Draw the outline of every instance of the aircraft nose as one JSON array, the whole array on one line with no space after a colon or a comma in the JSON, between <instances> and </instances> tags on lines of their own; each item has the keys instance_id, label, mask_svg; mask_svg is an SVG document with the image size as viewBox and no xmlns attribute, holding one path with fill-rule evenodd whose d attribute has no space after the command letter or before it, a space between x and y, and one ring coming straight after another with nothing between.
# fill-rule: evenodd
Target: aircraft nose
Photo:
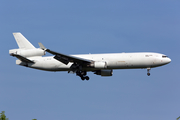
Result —
<instances>
[{"instance_id":1,"label":"aircraft nose","mask_svg":"<svg viewBox=\"0 0 180 120\"><path fill-rule=\"evenodd\" d=\"M165 64L167 64L171 62L171 59L169 58L167 58L163 60Z\"/></svg>"},{"instance_id":2,"label":"aircraft nose","mask_svg":"<svg viewBox=\"0 0 180 120\"><path fill-rule=\"evenodd\" d=\"M167 57L166 58L162 58L161 61L162 64L167 64L171 62L171 59Z\"/></svg>"},{"instance_id":3,"label":"aircraft nose","mask_svg":"<svg viewBox=\"0 0 180 120\"><path fill-rule=\"evenodd\" d=\"M167 63L170 63L171 61L171 59L169 58L167 58Z\"/></svg>"}]
</instances>

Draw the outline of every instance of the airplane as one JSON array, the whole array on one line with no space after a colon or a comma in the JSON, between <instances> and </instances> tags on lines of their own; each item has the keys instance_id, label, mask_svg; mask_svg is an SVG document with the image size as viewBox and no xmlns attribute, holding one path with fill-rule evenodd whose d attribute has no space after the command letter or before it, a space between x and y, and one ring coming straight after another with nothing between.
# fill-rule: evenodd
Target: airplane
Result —
<instances>
[{"instance_id":1,"label":"airplane","mask_svg":"<svg viewBox=\"0 0 180 120\"><path fill-rule=\"evenodd\" d=\"M13 33L15 39L19 47L19 49L13 49L9 50L9 54L14 57L18 58L18 60L16 60L16 64L19 65L31 68L47 71L66 71L74 73L78 76L83 80L89 80L89 77L87 76L87 72L94 72L94 74L104 76L112 76L113 74L113 69L147 69L147 75L150 76L150 72L151 68L153 68L165 65L171 62L171 59L166 56L166 55L158 53L150 52L125 53L119 53L97 54L86 54L72 55L68 55L57 52L51 50L46 48L42 43L38 43L40 47L41 48L36 48L19 32L15 33ZM46 53L47 52L53 55L54 56L47 56L43 57Z\"/></svg>"}]
</instances>

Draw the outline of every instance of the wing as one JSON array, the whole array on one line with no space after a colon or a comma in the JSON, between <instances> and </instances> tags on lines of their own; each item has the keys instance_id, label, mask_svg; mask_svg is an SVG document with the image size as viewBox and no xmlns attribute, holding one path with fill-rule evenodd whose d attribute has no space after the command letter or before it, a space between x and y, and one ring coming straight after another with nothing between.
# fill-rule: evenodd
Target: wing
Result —
<instances>
[{"instance_id":1,"label":"wing","mask_svg":"<svg viewBox=\"0 0 180 120\"><path fill-rule=\"evenodd\" d=\"M42 43L38 43L41 49L42 49L54 55L55 55L54 58L55 59L67 65L70 61L71 62L83 65L84 64L89 64L93 61L90 60L77 57L69 55L67 55L53 51L49 49L46 49Z\"/></svg>"},{"instance_id":2,"label":"wing","mask_svg":"<svg viewBox=\"0 0 180 120\"><path fill-rule=\"evenodd\" d=\"M20 55L19 55L12 53L13 54L9 54L14 57L15 57L24 62L29 63L34 63L34 62Z\"/></svg>"}]
</instances>

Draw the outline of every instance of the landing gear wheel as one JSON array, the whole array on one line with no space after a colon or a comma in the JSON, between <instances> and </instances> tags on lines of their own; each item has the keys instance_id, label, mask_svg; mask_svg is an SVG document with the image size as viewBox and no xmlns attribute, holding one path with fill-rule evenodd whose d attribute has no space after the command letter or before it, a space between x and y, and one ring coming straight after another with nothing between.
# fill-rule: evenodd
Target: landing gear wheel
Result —
<instances>
[{"instance_id":1,"label":"landing gear wheel","mask_svg":"<svg viewBox=\"0 0 180 120\"><path fill-rule=\"evenodd\" d=\"M85 78L87 80L89 80L89 77L85 75L88 73L85 71L76 71L76 75L80 77L84 82Z\"/></svg>"},{"instance_id":2,"label":"landing gear wheel","mask_svg":"<svg viewBox=\"0 0 180 120\"><path fill-rule=\"evenodd\" d=\"M86 78L82 76L81 78L84 82L85 79Z\"/></svg>"},{"instance_id":3,"label":"landing gear wheel","mask_svg":"<svg viewBox=\"0 0 180 120\"><path fill-rule=\"evenodd\" d=\"M87 80L89 80L89 77L87 76L84 78Z\"/></svg>"},{"instance_id":4,"label":"landing gear wheel","mask_svg":"<svg viewBox=\"0 0 180 120\"><path fill-rule=\"evenodd\" d=\"M147 75L150 76L150 72L151 68L149 68L151 67L147 68Z\"/></svg>"}]
</instances>

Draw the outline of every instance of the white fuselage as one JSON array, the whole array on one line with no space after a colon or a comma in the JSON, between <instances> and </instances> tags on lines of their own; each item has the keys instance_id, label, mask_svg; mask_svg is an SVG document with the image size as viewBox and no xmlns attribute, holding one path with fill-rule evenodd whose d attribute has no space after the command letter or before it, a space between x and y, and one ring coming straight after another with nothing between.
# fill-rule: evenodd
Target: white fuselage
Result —
<instances>
[{"instance_id":1,"label":"white fuselage","mask_svg":"<svg viewBox=\"0 0 180 120\"><path fill-rule=\"evenodd\" d=\"M99 54L90 54L72 55L68 55L54 51L51 50L45 47L42 43L38 43L40 48L35 48L21 33L17 32L18 33L13 33L15 39L19 47L19 49L13 49L9 50L9 54L14 57L18 58L18 60L16 60L16 64L36 69L48 71L66 71L76 73L77 77L78 76L83 80L89 80L89 77L87 76L87 72L91 71L95 73L93 74L104 76L112 76L113 74L113 69L135 69L146 68L147 70L147 75L150 76L150 69L156 67L161 66L167 64L171 62L171 59L167 57L168 56L162 54L149 52L127 53L121 53ZM51 54L55 56L43 57L46 53L47 52Z\"/></svg>"},{"instance_id":2,"label":"white fuselage","mask_svg":"<svg viewBox=\"0 0 180 120\"><path fill-rule=\"evenodd\" d=\"M99 62L106 62L107 66L106 68L101 68L102 69L127 69L146 68L151 68L161 66L169 63L170 61L171 63L171 59L164 55L163 54L146 52L142 52L140 53L120 53L102 54L89 54L75 55L71 55L73 56L81 58ZM50 56L48 57L31 57L27 58L29 59L35 62L36 63L28 63L28 67L29 67L42 70L51 71L71 71L71 69L70 68L73 63L71 63L71 62L66 65L57 60L52 57L54 56ZM90 68L86 67L81 69L88 71L99 70L100 68ZM23 65L25 65L26 64L17 59L16 64Z\"/></svg>"}]
</instances>

